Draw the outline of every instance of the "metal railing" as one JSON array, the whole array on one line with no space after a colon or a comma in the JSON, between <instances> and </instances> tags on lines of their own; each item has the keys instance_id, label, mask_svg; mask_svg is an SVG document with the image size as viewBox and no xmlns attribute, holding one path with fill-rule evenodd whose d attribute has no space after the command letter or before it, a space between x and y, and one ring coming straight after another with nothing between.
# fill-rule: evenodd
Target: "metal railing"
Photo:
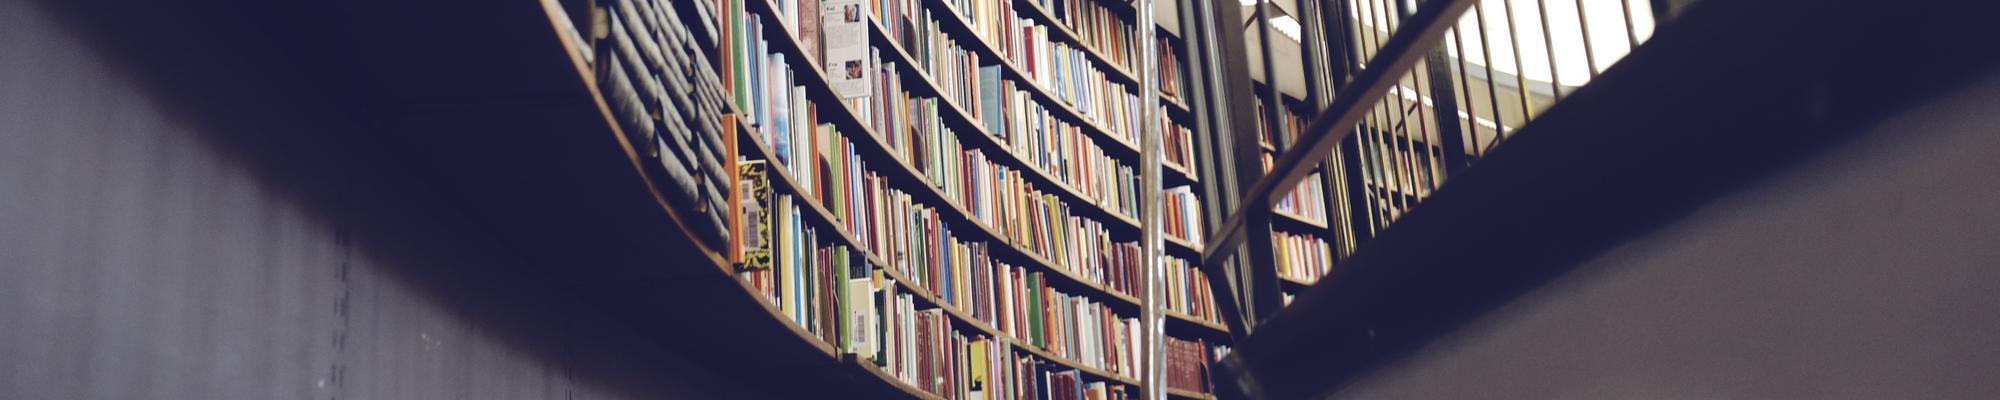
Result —
<instances>
[{"instance_id":1,"label":"metal railing","mask_svg":"<svg viewBox=\"0 0 2000 400\"><path fill-rule=\"evenodd\" d=\"M1268 247L1259 252L1247 245L1272 231L1270 213L1281 197L1314 173L1327 172L1327 244L1336 264L1424 201L1456 171L1475 162L1568 93L1585 84L1652 35L1657 4L1639 0L1338 0L1322 4L1301 2L1304 35L1297 40L1306 53L1307 105L1311 121L1296 139L1284 144L1264 175L1249 185L1202 251L1202 266L1219 266L1242 260L1250 268L1274 268ZM1237 284L1238 310L1225 310L1225 318L1242 318L1250 326L1273 311L1275 282ZM1275 65L1265 64L1264 75L1273 86L1261 94L1265 104L1279 104ZM1261 0L1252 25L1268 33L1268 0ZM1264 107L1260 120L1275 126L1280 107ZM1263 60L1273 60L1270 34L1260 34ZM1266 168L1263 161L1238 158L1234 168ZM1270 274L1254 274L1253 280L1276 279Z\"/></svg>"}]
</instances>

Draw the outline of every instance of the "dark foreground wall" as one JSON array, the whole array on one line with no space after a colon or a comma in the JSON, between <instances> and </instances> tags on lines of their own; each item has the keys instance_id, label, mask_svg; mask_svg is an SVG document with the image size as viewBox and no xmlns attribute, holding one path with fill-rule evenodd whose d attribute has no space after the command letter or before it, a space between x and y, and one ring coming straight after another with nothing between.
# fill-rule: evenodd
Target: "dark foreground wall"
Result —
<instances>
[{"instance_id":1,"label":"dark foreground wall","mask_svg":"<svg viewBox=\"0 0 2000 400\"><path fill-rule=\"evenodd\" d=\"M265 55L243 55L192 36L183 47L153 47L101 19L49 2L0 1L0 399L546 399L743 397L723 382L574 298L559 281L534 272L564 265L528 265L413 173L373 147L365 126L311 102L318 95L284 83L292 80Z\"/></svg>"},{"instance_id":2,"label":"dark foreground wall","mask_svg":"<svg viewBox=\"0 0 2000 400\"><path fill-rule=\"evenodd\" d=\"M2000 76L1991 76L1887 120L1860 138L1748 190L1716 202L1671 225L1604 254L1568 276L1486 316L1466 328L1337 393L1339 398L1437 399L1592 399L1693 398L2000 399L2000 281L2000 112Z\"/></svg>"}]
</instances>

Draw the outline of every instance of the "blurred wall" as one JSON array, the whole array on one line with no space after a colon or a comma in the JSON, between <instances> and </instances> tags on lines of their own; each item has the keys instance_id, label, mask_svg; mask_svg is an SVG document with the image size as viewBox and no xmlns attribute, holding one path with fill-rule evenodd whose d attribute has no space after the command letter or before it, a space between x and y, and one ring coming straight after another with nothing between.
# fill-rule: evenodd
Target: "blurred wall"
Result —
<instances>
[{"instance_id":1,"label":"blurred wall","mask_svg":"<svg viewBox=\"0 0 2000 400\"><path fill-rule=\"evenodd\" d=\"M2000 112L2000 74L1995 74L1890 118L1861 137L1748 190L1717 201L1682 220L1606 253L1573 273L1486 316L1458 332L1338 392L1334 397L1368 399L1638 399L1642 398L1757 399L1987 399L2000 397L2000 320Z\"/></svg>"},{"instance_id":2,"label":"blurred wall","mask_svg":"<svg viewBox=\"0 0 2000 400\"><path fill-rule=\"evenodd\" d=\"M37 4L0 0L0 399L514 399L713 398L733 387L577 299L543 273L563 265L528 265L381 150L372 148L364 127L323 108L267 55L219 44L242 32L213 31L202 21L155 17L190 35L167 47L132 46L112 22L64 11L59 0Z\"/></svg>"}]
</instances>

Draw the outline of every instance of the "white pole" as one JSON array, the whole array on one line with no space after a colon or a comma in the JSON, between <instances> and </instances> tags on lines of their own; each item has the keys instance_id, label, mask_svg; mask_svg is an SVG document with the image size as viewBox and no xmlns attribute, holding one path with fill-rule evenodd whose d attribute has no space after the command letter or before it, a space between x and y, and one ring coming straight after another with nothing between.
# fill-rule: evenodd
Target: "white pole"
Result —
<instances>
[{"instance_id":1,"label":"white pole","mask_svg":"<svg viewBox=\"0 0 2000 400\"><path fill-rule=\"evenodd\" d=\"M1143 353L1142 398L1150 400L1166 400L1164 348L1163 344L1164 330L1160 313L1159 292L1158 284L1161 280L1160 262L1162 241L1161 228L1163 186L1161 176L1161 156L1159 80L1155 0L1139 0L1135 6L1137 17L1136 37L1141 39L1142 51L1138 74L1143 121L1141 125L1141 172L1143 200L1141 206L1142 245L1141 284L1143 309L1141 319L1144 329L1142 342L1146 347Z\"/></svg>"}]
</instances>

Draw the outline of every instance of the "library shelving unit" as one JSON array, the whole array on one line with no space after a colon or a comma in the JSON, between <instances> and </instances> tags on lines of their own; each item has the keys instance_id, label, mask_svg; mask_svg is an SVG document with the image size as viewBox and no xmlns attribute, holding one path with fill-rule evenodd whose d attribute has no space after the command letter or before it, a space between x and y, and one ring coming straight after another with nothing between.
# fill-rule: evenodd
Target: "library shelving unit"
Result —
<instances>
[{"instance_id":1,"label":"library shelving unit","mask_svg":"<svg viewBox=\"0 0 2000 400\"><path fill-rule=\"evenodd\" d=\"M863 30L869 54L864 65L825 69L820 3L808 0L542 0L545 18L570 77L550 77L574 111L563 118L579 146L613 150L630 171L615 174L666 217L644 228L670 238L633 253L699 255L657 259L671 278L620 280L647 270L600 278L616 295L674 315L645 317L639 325L674 333L672 341L728 372L772 374L787 384L763 388L789 394L830 393L873 398L1026 398L1035 390L1111 399L1139 394L1139 138L1143 118L1162 116L1168 188L1199 186L1187 120L1195 113L1178 94L1187 79L1175 66L1187 64L1175 37L1161 35L1162 73L1172 71L1159 104L1140 104L1135 7L1114 1L926 0L859 2ZM1230 340L1198 269L1203 226L1194 190L1174 189L1166 196L1162 301L1168 341L1172 398L1207 398L1206 366ZM713 70L721 99L711 126L699 110L673 108L708 89L672 90L692 83L672 73L632 66L644 60L653 64L690 64ZM719 170L697 162L705 148L726 162L727 184L681 200L687 177ZM865 77L866 96L843 98L834 73ZM676 139L682 130L722 132L717 140ZM680 37L663 33L669 20L702 32ZM694 165L675 171L675 157Z\"/></svg>"},{"instance_id":2,"label":"library shelving unit","mask_svg":"<svg viewBox=\"0 0 2000 400\"><path fill-rule=\"evenodd\" d=\"M725 73L741 117L736 120L744 183L764 190L746 221L746 244L738 274L756 296L774 305L779 318L885 385L920 398L1018 398L1034 391L1068 392L1099 398L1133 398L1139 390L1139 239L1138 137L1148 107L1193 113L1169 94L1157 105L1139 105L1134 8L1114 2L959 1L929 0L860 2L861 28L868 55L860 64L823 67L828 44L820 2L789 0L724 1L727 31ZM1199 254L1201 228L1191 190L1167 196L1167 263L1164 319L1188 361L1206 364L1210 345L1227 339L1199 274L1185 262ZM1182 130L1165 178L1168 186L1196 185L1186 131ZM867 95L843 99L830 72L861 78ZM1207 398L1199 379L1170 393L1178 397Z\"/></svg>"}]
</instances>

